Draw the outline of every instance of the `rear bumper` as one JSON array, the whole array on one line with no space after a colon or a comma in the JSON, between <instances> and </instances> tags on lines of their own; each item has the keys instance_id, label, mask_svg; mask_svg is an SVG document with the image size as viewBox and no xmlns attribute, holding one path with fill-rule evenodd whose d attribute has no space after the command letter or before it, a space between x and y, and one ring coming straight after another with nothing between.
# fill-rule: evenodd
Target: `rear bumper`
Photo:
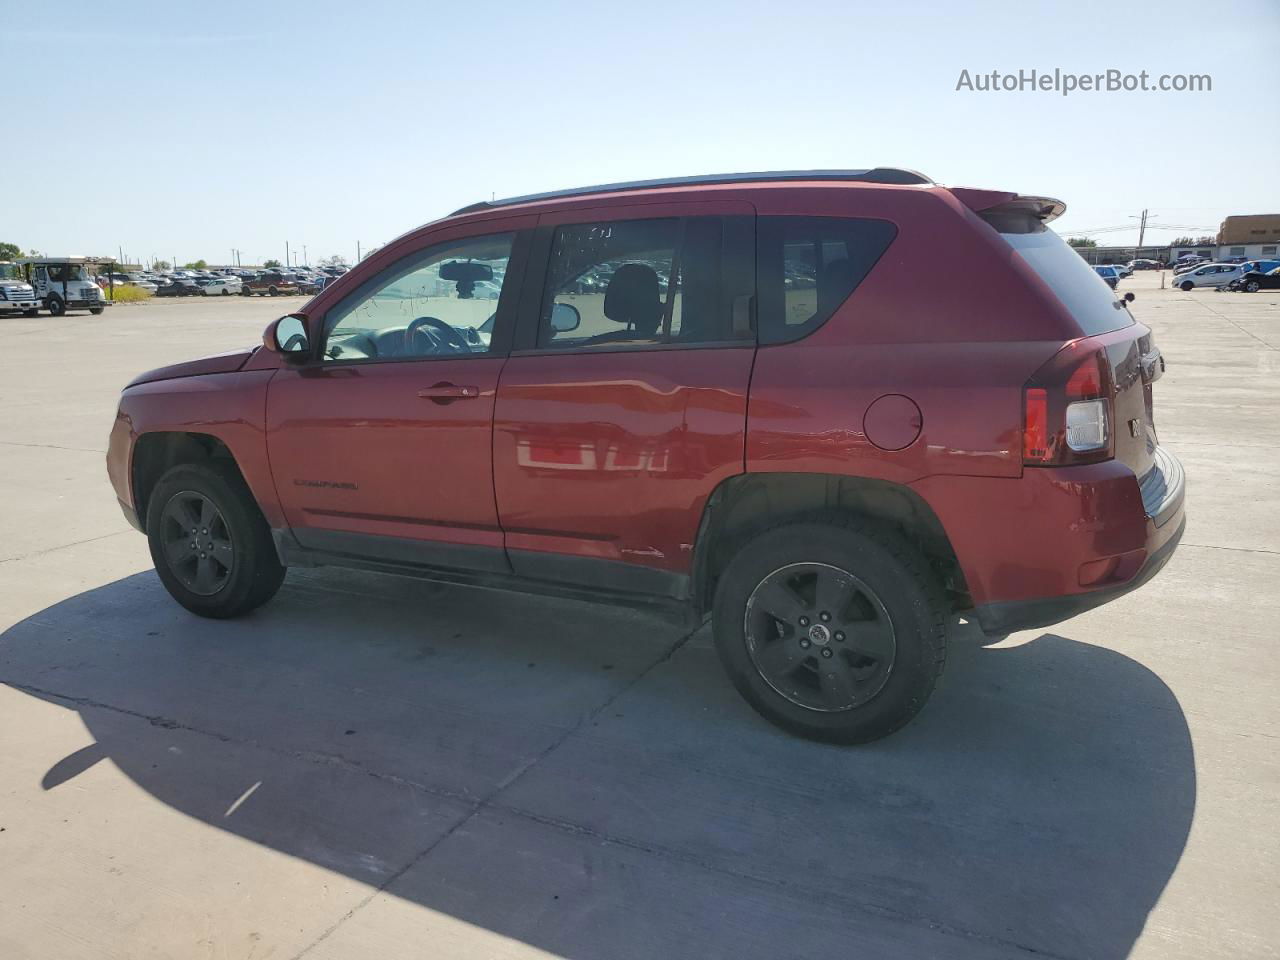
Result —
<instances>
[{"instance_id":1,"label":"rear bumper","mask_svg":"<svg viewBox=\"0 0 1280 960\"><path fill-rule=\"evenodd\" d=\"M1003 635L1018 630L1033 629L1059 623L1089 609L1102 605L1142 586L1158 574L1174 553L1185 529L1185 472L1179 460L1163 448L1156 448L1153 468L1137 482L1143 513L1142 545L1117 553L1103 553L1089 560L1068 552L1077 581L1084 589L1056 595L989 603L977 607L973 613L985 634ZM1096 493L1085 486L1081 491L1083 508Z\"/></svg>"},{"instance_id":2,"label":"rear bumper","mask_svg":"<svg viewBox=\"0 0 1280 960\"><path fill-rule=\"evenodd\" d=\"M1185 530L1185 515L1172 533L1155 552L1149 555L1134 577L1126 582L1086 593L992 604L977 608L973 612L984 634L1001 636L1020 630L1035 629L1059 623L1086 611L1107 603L1144 585L1158 574L1175 552Z\"/></svg>"}]
</instances>

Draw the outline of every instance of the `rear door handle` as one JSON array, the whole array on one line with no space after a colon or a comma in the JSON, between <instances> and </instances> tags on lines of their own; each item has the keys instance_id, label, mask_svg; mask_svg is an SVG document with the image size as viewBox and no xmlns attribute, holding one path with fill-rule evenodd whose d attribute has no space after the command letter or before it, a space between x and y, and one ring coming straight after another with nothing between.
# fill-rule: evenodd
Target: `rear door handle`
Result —
<instances>
[{"instance_id":1,"label":"rear door handle","mask_svg":"<svg viewBox=\"0 0 1280 960\"><path fill-rule=\"evenodd\" d=\"M416 393L419 398L443 401L472 398L477 398L480 394L479 388L471 385L457 385L443 381L428 388L421 389Z\"/></svg>"}]
</instances>

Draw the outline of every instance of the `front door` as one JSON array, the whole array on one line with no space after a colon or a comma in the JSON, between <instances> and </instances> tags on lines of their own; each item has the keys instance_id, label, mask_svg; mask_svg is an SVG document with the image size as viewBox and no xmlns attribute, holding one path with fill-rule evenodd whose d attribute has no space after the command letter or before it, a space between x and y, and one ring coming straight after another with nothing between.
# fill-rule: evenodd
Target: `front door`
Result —
<instances>
[{"instance_id":1,"label":"front door","mask_svg":"<svg viewBox=\"0 0 1280 960\"><path fill-rule=\"evenodd\" d=\"M754 207L737 201L615 207L542 216L521 309L516 346L502 373L495 416L495 489L510 561L516 574L645 593L679 595L685 589L703 506L718 482L743 471L747 396L755 344L751 321Z\"/></svg>"},{"instance_id":2,"label":"front door","mask_svg":"<svg viewBox=\"0 0 1280 960\"><path fill-rule=\"evenodd\" d=\"M517 294L513 277L528 237L511 221L496 231L434 242L386 267L321 317L309 317L316 354L309 364L281 369L269 385L267 404L268 449L277 491L294 537L305 548L391 562L508 571L492 488L492 414Z\"/></svg>"}]
</instances>

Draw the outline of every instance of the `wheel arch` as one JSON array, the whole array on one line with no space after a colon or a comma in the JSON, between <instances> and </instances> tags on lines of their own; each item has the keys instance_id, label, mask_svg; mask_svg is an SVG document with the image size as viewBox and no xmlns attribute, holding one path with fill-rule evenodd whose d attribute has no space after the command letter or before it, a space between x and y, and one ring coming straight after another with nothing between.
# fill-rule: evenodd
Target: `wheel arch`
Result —
<instances>
[{"instance_id":1,"label":"wheel arch","mask_svg":"<svg viewBox=\"0 0 1280 960\"><path fill-rule=\"evenodd\" d=\"M956 553L938 516L920 494L904 485L885 480L836 474L779 472L742 474L726 479L712 492L703 510L694 549L691 592L694 606L699 614L710 611L719 577L737 550L755 536L779 524L803 520L821 514L839 513L865 526L888 529L901 536L925 558L956 611L973 605Z\"/></svg>"},{"instance_id":2,"label":"wheel arch","mask_svg":"<svg viewBox=\"0 0 1280 960\"><path fill-rule=\"evenodd\" d=\"M182 431L154 431L141 434L134 444L131 468L131 478L134 506L140 526L145 533L149 498L157 482L166 471L177 465L217 460L229 465L244 480L243 472L233 453L223 440L211 434Z\"/></svg>"}]
</instances>

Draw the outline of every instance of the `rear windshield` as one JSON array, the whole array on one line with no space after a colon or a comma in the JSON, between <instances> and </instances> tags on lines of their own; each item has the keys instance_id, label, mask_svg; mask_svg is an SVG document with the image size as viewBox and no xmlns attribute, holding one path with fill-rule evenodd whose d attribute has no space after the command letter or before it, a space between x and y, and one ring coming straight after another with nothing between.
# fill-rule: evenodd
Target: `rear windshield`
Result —
<instances>
[{"instance_id":1,"label":"rear windshield","mask_svg":"<svg viewBox=\"0 0 1280 960\"><path fill-rule=\"evenodd\" d=\"M1002 232L1002 236L1049 287L1069 311L1085 335L1095 335L1132 325L1134 320L1117 295L1084 259L1057 234L1045 227L1033 232Z\"/></svg>"}]
</instances>

